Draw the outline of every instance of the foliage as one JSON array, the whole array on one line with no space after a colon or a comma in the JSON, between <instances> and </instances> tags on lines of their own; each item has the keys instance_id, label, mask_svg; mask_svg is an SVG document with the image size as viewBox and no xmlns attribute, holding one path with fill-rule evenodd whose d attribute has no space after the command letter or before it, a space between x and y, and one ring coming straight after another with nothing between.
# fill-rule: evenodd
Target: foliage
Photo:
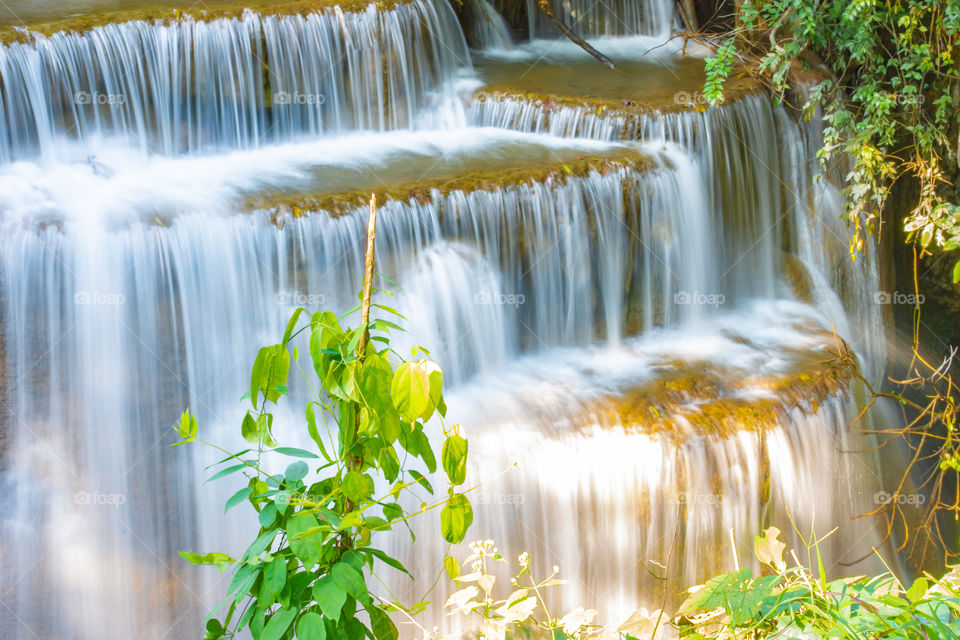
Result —
<instances>
[{"instance_id":1,"label":"foliage","mask_svg":"<svg viewBox=\"0 0 960 640\"><path fill-rule=\"evenodd\" d=\"M454 488L464 483L468 445L455 426L446 433L439 462L451 484L447 497L427 504L415 490L434 493L430 482L412 463L418 458L427 472L437 471L437 457L423 427L433 415L444 417L446 410L442 395L443 373L428 359L404 361L390 348L388 334L398 326L381 318L355 329L344 328L332 312L317 313L300 327L301 308L291 318L281 343L261 348L252 369L250 390L243 396L252 406L243 419L240 433L251 447L221 459L211 480L244 475L248 481L226 502L226 510L245 503L255 509L260 531L238 560L220 553L180 553L188 561L233 570L223 619L212 617L207 621L205 639L231 638L247 628L255 639L346 640L396 640L398 633L386 609L368 590L367 580L379 563L408 574L406 567L373 544L373 534L406 525L408 519L430 508L441 507L441 527L444 538L453 544L462 541L473 517L470 502ZM316 448L312 451L276 445L272 409L286 394L291 363L298 368L313 396L305 407L305 429ZM184 442L199 441L197 421L186 411L177 428ZM283 474L269 475L262 466L267 455L294 458ZM294 338L308 331L311 376L304 370ZM398 500L403 493L414 493L420 511L406 512ZM389 488L378 495L378 479ZM374 305L387 313L399 315L387 306ZM415 347L412 358L428 352ZM358 615L363 610L369 626Z\"/></svg>"},{"instance_id":2,"label":"foliage","mask_svg":"<svg viewBox=\"0 0 960 640\"><path fill-rule=\"evenodd\" d=\"M926 640L930 638L960 638L960 569L956 568L939 582L927 576L919 578L908 588L904 589L895 576L889 573L876 577L858 577L828 581L818 559L819 575L814 576L798 562L789 568L783 558L784 544L778 540L780 531L773 526L755 540L756 556L771 573L755 577L749 567L718 576L691 590L691 595L681 606L675 621L680 637L692 640L739 638L818 638L823 637L856 639L887 638ZM817 541L810 547L816 551Z\"/></svg>"},{"instance_id":3,"label":"foliage","mask_svg":"<svg viewBox=\"0 0 960 640\"><path fill-rule=\"evenodd\" d=\"M792 80L791 72L825 61L833 75L808 88L805 109L808 117L821 107L826 125L821 159L825 162L841 157L851 163L846 178L847 214L856 231L850 250L854 256L864 248L864 234L879 230L880 212L894 182L909 176L919 185L919 195L904 223L904 230L923 247L950 250L960 247L960 210L945 171L945 160L957 166L957 102L960 98L960 80L957 51L960 28L960 0L892 0L888 2L819 2L811 0L746 0L740 5L736 27L708 67L705 95L715 103L723 98L718 89L734 67L729 47L735 46L778 92L805 88ZM960 280L960 262L954 269L954 281Z\"/></svg>"}]
</instances>

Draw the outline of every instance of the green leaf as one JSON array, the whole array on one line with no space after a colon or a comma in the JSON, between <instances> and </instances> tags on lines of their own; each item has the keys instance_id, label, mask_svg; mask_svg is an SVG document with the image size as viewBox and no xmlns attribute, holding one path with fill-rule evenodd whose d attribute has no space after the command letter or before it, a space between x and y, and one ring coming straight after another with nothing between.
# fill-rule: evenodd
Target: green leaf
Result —
<instances>
[{"instance_id":1,"label":"green leaf","mask_svg":"<svg viewBox=\"0 0 960 640\"><path fill-rule=\"evenodd\" d=\"M403 420L409 423L416 421L427 409L430 398L430 386L427 372L421 361L416 363L405 363L396 370L391 387L391 393L394 405Z\"/></svg>"},{"instance_id":2,"label":"green leaf","mask_svg":"<svg viewBox=\"0 0 960 640\"><path fill-rule=\"evenodd\" d=\"M196 440L198 429L198 422L188 409L181 414L179 422L175 427L176 432L184 439L181 442L175 443L176 445L188 443Z\"/></svg>"},{"instance_id":3,"label":"green leaf","mask_svg":"<svg viewBox=\"0 0 960 640\"><path fill-rule=\"evenodd\" d=\"M953 283L960 283L960 260L955 265L953 270L952 277Z\"/></svg>"},{"instance_id":4,"label":"green leaf","mask_svg":"<svg viewBox=\"0 0 960 640\"><path fill-rule=\"evenodd\" d=\"M242 437L248 442L255 445L259 444L259 436L257 426L257 421L248 410L243 420L241 430Z\"/></svg>"},{"instance_id":5,"label":"green leaf","mask_svg":"<svg viewBox=\"0 0 960 640\"><path fill-rule=\"evenodd\" d=\"M371 495L373 489L372 484L367 476L356 471L350 471L344 477L341 485L345 495L349 499L356 504L363 502Z\"/></svg>"},{"instance_id":6,"label":"green leaf","mask_svg":"<svg viewBox=\"0 0 960 640\"><path fill-rule=\"evenodd\" d=\"M297 640L326 640L326 629L322 617L316 612L311 611L306 613L297 621L296 628L296 634Z\"/></svg>"},{"instance_id":7,"label":"green leaf","mask_svg":"<svg viewBox=\"0 0 960 640\"><path fill-rule=\"evenodd\" d=\"M368 554L380 560L389 566L406 574L412 578L412 576L402 563L388 555L379 549L369 547L358 550L361 551L359 552Z\"/></svg>"},{"instance_id":8,"label":"green leaf","mask_svg":"<svg viewBox=\"0 0 960 640\"><path fill-rule=\"evenodd\" d=\"M289 344L290 340L300 315L307 310L301 307L295 310L288 322L282 341L282 346L285 347Z\"/></svg>"},{"instance_id":9,"label":"green leaf","mask_svg":"<svg viewBox=\"0 0 960 640\"><path fill-rule=\"evenodd\" d=\"M299 481L306 477L309 472L309 468L306 462L300 461L299 460L290 464L285 471L285 483L288 485Z\"/></svg>"},{"instance_id":10,"label":"green leaf","mask_svg":"<svg viewBox=\"0 0 960 640\"><path fill-rule=\"evenodd\" d=\"M267 400L276 403L282 394L277 390L277 386L286 386L289 372L289 352L283 344L278 344L261 348L254 363L251 375L251 382L250 397L253 407L257 408L259 394L263 394Z\"/></svg>"},{"instance_id":11,"label":"green leaf","mask_svg":"<svg viewBox=\"0 0 960 640\"><path fill-rule=\"evenodd\" d=\"M444 559L444 567L448 576L452 580L456 580L461 574L461 568L457 559L451 556L446 556Z\"/></svg>"},{"instance_id":12,"label":"green leaf","mask_svg":"<svg viewBox=\"0 0 960 640\"><path fill-rule=\"evenodd\" d=\"M257 557L264 551L269 548L273 540L276 536L277 532L276 530L268 530L259 536L248 548L243 555L242 560L246 561Z\"/></svg>"},{"instance_id":13,"label":"green leaf","mask_svg":"<svg viewBox=\"0 0 960 640\"><path fill-rule=\"evenodd\" d=\"M347 593L344 589L340 587L332 577L328 575L316 582L313 587L312 592L314 598L325 616L335 621L339 620L341 610L347 599Z\"/></svg>"},{"instance_id":14,"label":"green leaf","mask_svg":"<svg viewBox=\"0 0 960 640\"><path fill-rule=\"evenodd\" d=\"M371 625L371 629L376 640L398 640L399 635L396 627L388 615L383 611L377 607L368 605L367 609L370 619Z\"/></svg>"},{"instance_id":15,"label":"green leaf","mask_svg":"<svg viewBox=\"0 0 960 640\"><path fill-rule=\"evenodd\" d=\"M211 477L204 482L208 483L217 480L237 472L241 470L246 468L250 468L250 464L242 463L227 468L222 470Z\"/></svg>"},{"instance_id":16,"label":"green leaf","mask_svg":"<svg viewBox=\"0 0 960 640\"><path fill-rule=\"evenodd\" d=\"M189 562L196 565L211 565L216 566L218 570L222 573L231 565L237 561L226 554L215 552L202 555L194 552L179 551L179 555Z\"/></svg>"},{"instance_id":17,"label":"green leaf","mask_svg":"<svg viewBox=\"0 0 960 640\"><path fill-rule=\"evenodd\" d=\"M281 609L272 615L270 619L265 626L259 640L280 640L293 622L299 612L295 609Z\"/></svg>"},{"instance_id":18,"label":"green leaf","mask_svg":"<svg viewBox=\"0 0 960 640\"><path fill-rule=\"evenodd\" d=\"M269 528L275 521L279 513L276 504L269 502L261 511L258 515L258 521L263 528Z\"/></svg>"},{"instance_id":19,"label":"green leaf","mask_svg":"<svg viewBox=\"0 0 960 640\"><path fill-rule=\"evenodd\" d=\"M313 514L301 512L290 518L287 524L287 533L290 547L294 554L308 571L318 563L323 551L321 538L317 534L301 537L305 532L319 528L319 523Z\"/></svg>"},{"instance_id":20,"label":"green leaf","mask_svg":"<svg viewBox=\"0 0 960 640\"><path fill-rule=\"evenodd\" d=\"M454 494L447 502L441 512L441 532L445 540L453 544L461 543L473 520L473 510L467 498L462 494Z\"/></svg>"},{"instance_id":21,"label":"green leaf","mask_svg":"<svg viewBox=\"0 0 960 640\"><path fill-rule=\"evenodd\" d=\"M707 611L724 605L729 601L731 592L742 592L749 583L753 572L748 568L743 568L739 571L714 577L707 582L702 588L691 595L681 606L677 613L682 614L692 613L700 610Z\"/></svg>"},{"instance_id":22,"label":"green leaf","mask_svg":"<svg viewBox=\"0 0 960 640\"><path fill-rule=\"evenodd\" d=\"M378 457L379 466L388 482L392 482L398 477L400 469L399 462L396 452L392 446L387 446L380 450Z\"/></svg>"},{"instance_id":23,"label":"green leaf","mask_svg":"<svg viewBox=\"0 0 960 640\"><path fill-rule=\"evenodd\" d=\"M283 558L277 557L265 565L263 574L264 576L258 600L261 605L268 606L274 602L286 583L287 577L286 563Z\"/></svg>"},{"instance_id":24,"label":"green leaf","mask_svg":"<svg viewBox=\"0 0 960 640\"><path fill-rule=\"evenodd\" d=\"M348 563L342 561L335 564L331 569L330 575L339 588L355 598L358 601L366 605L369 601L369 597L363 576L358 570Z\"/></svg>"},{"instance_id":25,"label":"green leaf","mask_svg":"<svg viewBox=\"0 0 960 640\"><path fill-rule=\"evenodd\" d=\"M319 459L319 456L303 449L290 447L278 447L272 450L272 451L286 456L313 459Z\"/></svg>"},{"instance_id":26,"label":"green leaf","mask_svg":"<svg viewBox=\"0 0 960 640\"><path fill-rule=\"evenodd\" d=\"M410 473L413 478L431 494L433 494L433 490L432 486L426 478L420 473L415 470L410 470Z\"/></svg>"},{"instance_id":27,"label":"green leaf","mask_svg":"<svg viewBox=\"0 0 960 640\"><path fill-rule=\"evenodd\" d=\"M252 494L253 490L250 486L235 493L232 497L227 500L225 507L225 513L234 507L243 502Z\"/></svg>"},{"instance_id":28,"label":"green leaf","mask_svg":"<svg viewBox=\"0 0 960 640\"><path fill-rule=\"evenodd\" d=\"M325 448L324 443L317 429L316 416L313 409L315 402L309 402L306 407L306 414L308 433L313 441L315 442L326 460L332 462L333 460Z\"/></svg>"},{"instance_id":29,"label":"green leaf","mask_svg":"<svg viewBox=\"0 0 960 640\"><path fill-rule=\"evenodd\" d=\"M455 434L450 436L445 440L442 451L442 461L443 467L451 483L456 486L464 483L466 478L466 467L468 448L468 444L467 440Z\"/></svg>"}]
</instances>

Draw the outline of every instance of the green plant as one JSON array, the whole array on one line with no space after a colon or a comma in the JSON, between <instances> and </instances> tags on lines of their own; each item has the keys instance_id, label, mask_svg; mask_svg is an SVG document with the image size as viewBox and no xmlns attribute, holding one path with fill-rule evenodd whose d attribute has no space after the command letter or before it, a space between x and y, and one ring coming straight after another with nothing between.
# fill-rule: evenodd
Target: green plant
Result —
<instances>
[{"instance_id":1,"label":"green plant","mask_svg":"<svg viewBox=\"0 0 960 640\"><path fill-rule=\"evenodd\" d=\"M786 545L778 540L780 531L773 526L755 540L756 557L771 573L756 576L746 567L716 577L695 588L680 608L675 621L680 637L692 640L739 638L842 638L854 640L879 638L922 639L960 637L960 570L956 569L939 581L928 576L919 578L906 590L891 572L875 577L857 577L828 581L817 551L818 576L811 574L792 553L796 565L790 568L782 557ZM812 541L809 548L815 551L820 541Z\"/></svg>"},{"instance_id":2,"label":"green plant","mask_svg":"<svg viewBox=\"0 0 960 640\"><path fill-rule=\"evenodd\" d=\"M396 317L400 314L385 305L371 304L375 207L372 203L365 282L362 297L360 327L346 329L332 312L315 313L303 324L304 308L293 313L280 343L260 349L252 369L250 390L242 398L253 406L242 420L241 433L251 447L236 453L227 453L210 481L243 474L248 480L226 503L227 510L244 503L255 509L260 528L252 543L237 560L221 553L180 553L189 562L234 570L226 599L208 619L204 639L230 638L247 628L255 639L344 640L395 640L399 634L387 611L401 605L384 603L371 595L366 582L378 563L408 574L406 567L373 544L373 535L402 524L426 510L441 507L441 533L450 544L462 541L474 515L467 497L454 489L465 482L468 445L456 426L445 432L440 462L450 483L447 497L427 503L417 494L418 511L406 512L397 499L417 488L434 493L429 479L412 464L418 458L430 474L437 469L437 458L423 427L435 414L442 420L446 410L442 395L443 374L437 365L425 358L406 361L390 348L389 333L401 329L386 319L369 320L371 306ZM299 370L312 396L305 408L305 426L316 451L276 446L272 408L286 395L291 362ZM197 420L187 410L176 428L185 443L199 440ZM270 454L296 458L281 475L269 475L263 468L264 457ZM303 369L295 338L308 331L311 374ZM390 487L377 495L377 477ZM414 347L411 358L429 353ZM223 620L212 616L225 605ZM369 623L368 627L358 614L362 611Z\"/></svg>"},{"instance_id":3,"label":"green plant","mask_svg":"<svg viewBox=\"0 0 960 640\"><path fill-rule=\"evenodd\" d=\"M714 103L722 100L721 86L734 67L734 49L779 93L795 87L792 72L825 62L831 74L808 89L805 107L807 118L820 106L826 125L821 158L825 162L841 157L851 163L846 177L847 215L855 230L850 252L854 255L864 249L864 234L879 230L881 210L894 183L908 177L917 183L917 195L902 223L905 230L924 250L938 247L947 251L960 247L960 212L946 165L957 166L957 96L960 92L960 61L956 58L960 39L960 0L909 0L838 2L803 0L746 0L738 4L737 23L707 69L705 95ZM960 261L954 267L954 281L960 281Z\"/></svg>"}]
</instances>

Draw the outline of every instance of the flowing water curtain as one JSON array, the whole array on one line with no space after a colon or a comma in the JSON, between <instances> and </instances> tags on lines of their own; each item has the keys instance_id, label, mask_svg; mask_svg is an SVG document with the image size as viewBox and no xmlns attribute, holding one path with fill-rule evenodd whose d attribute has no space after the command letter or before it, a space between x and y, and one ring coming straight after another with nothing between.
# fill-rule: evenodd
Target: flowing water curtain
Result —
<instances>
[{"instance_id":1,"label":"flowing water curtain","mask_svg":"<svg viewBox=\"0 0 960 640\"><path fill-rule=\"evenodd\" d=\"M460 69L471 67L469 52L452 8L446 0L417 0L382 12L371 5L364 13L342 13L338 8L304 16L263 17L249 12L237 20L194 21L189 19L168 23L129 22L98 27L86 33L59 33L31 44L12 44L0 48L0 108L0 161L62 154L65 141L89 142L105 137L119 137L138 149L170 155L225 149L254 148L267 143L360 129L383 131L415 125L419 113L442 99L454 105L454 82Z\"/></svg>"},{"instance_id":2,"label":"flowing water curtain","mask_svg":"<svg viewBox=\"0 0 960 640\"><path fill-rule=\"evenodd\" d=\"M577 34L584 37L641 35L648 36L667 36L678 23L674 3L669 0L605 0L601 2L594 0L551 0L550 4L557 16ZM538 0L526 0L531 38L557 37L560 32L556 27L537 7Z\"/></svg>"}]
</instances>

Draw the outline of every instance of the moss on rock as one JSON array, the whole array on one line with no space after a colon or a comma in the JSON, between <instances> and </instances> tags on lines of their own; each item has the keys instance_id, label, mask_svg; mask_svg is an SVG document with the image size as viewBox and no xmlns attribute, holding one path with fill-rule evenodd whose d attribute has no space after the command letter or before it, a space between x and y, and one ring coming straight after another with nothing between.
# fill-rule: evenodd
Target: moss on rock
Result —
<instances>
[{"instance_id":1,"label":"moss on rock","mask_svg":"<svg viewBox=\"0 0 960 640\"><path fill-rule=\"evenodd\" d=\"M32 37L23 33L24 29L47 36L60 32L85 32L108 24L138 21L175 21L189 18L200 21L210 21L221 18L238 18L248 9L266 15L304 15L330 9L336 6L347 12L357 12L365 10L371 4L382 10L388 10L400 4L404 4L404 0L209 0L202 3L180 3L161 0L143 4L131 8L96 11L43 20L30 21L24 24L10 24L0 25L0 43L27 42Z\"/></svg>"}]
</instances>

